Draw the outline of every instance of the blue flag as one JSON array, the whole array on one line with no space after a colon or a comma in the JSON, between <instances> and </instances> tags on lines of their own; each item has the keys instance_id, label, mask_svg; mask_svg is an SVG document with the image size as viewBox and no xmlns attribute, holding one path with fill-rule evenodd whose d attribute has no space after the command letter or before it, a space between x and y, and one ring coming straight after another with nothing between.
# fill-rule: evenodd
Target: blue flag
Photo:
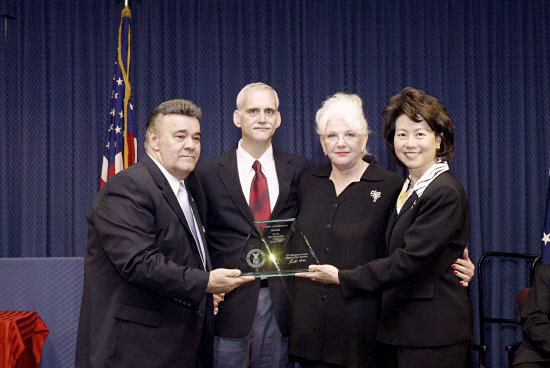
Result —
<instances>
[{"instance_id":1,"label":"blue flag","mask_svg":"<svg viewBox=\"0 0 550 368\"><path fill-rule=\"evenodd\" d=\"M548 189L546 209L545 219L543 231L542 242L543 242L542 249L542 264L550 264L550 180Z\"/></svg>"}]
</instances>

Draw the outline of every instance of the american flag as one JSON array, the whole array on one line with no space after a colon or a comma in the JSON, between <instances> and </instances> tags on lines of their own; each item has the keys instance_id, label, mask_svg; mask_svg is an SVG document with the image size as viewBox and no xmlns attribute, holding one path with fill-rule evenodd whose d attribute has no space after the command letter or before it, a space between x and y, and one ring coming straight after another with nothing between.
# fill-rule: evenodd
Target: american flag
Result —
<instances>
[{"instance_id":1,"label":"american flag","mask_svg":"<svg viewBox=\"0 0 550 368\"><path fill-rule=\"evenodd\" d=\"M543 241L542 250L542 264L550 264L550 181L549 183L546 207L545 221L543 230L542 243ZM550 171L549 174L550 176Z\"/></svg>"},{"instance_id":2,"label":"american flag","mask_svg":"<svg viewBox=\"0 0 550 368\"><path fill-rule=\"evenodd\" d=\"M130 77L130 38L131 34L130 23L131 13L129 7L125 6L122 11L118 37L117 58L114 69L113 80L113 86L110 98L109 120L105 138L105 144L103 148L102 167L100 181L100 190L104 186L108 179L120 171L134 164L137 160L137 139L135 117L135 109L131 92Z\"/></svg>"}]
</instances>

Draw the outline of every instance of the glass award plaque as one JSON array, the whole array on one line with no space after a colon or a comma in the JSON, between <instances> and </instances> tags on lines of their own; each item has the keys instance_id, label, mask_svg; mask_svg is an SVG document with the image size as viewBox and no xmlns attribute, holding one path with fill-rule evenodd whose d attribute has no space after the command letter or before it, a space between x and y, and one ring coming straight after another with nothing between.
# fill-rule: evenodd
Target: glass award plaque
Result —
<instances>
[{"instance_id":1,"label":"glass award plaque","mask_svg":"<svg viewBox=\"0 0 550 368\"><path fill-rule=\"evenodd\" d=\"M254 221L254 227L248 237L242 254L240 268L242 275L253 275L263 278L281 276L290 276L300 272L308 272L308 266L311 264L320 264L305 235L300 229L294 218L276 220L258 221Z\"/></svg>"}]
</instances>

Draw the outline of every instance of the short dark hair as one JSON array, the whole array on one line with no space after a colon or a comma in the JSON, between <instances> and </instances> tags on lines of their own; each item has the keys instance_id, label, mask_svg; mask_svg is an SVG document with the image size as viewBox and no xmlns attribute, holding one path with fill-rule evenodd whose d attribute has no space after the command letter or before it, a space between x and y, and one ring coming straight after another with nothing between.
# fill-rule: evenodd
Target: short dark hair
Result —
<instances>
[{"instance_id":1,"label":"short dark hair","mask_svg":"<svg viewBox=\"0 0 550 368\"><path fill-rule=\"evenodd\" d=\"M147 137L151 129L157 131L157 126L158 122L164 115L171 114L175 114L193 117L199 119L201 118L202 114L200 107L190 100L180 99L174 99L165 101L158 105L150 114L148 118L146 128L145 146L147 149Z\"/></svg>"},{"instance_id":2,"label":"short dark hair","mask_svg":"<svg viewBox=\"0 0 550 368\"><path fill-rule=\"evenodd\" d=\"M415 122L425 121L436 135L441 137L441 142L440 147L436 152L436 157L448 162L451 161L454 151L454 136L452 119L449 115L445 106L436 98L427 94L423 91L412 87L406 87L390 99L389 105L385 108L383 113L384 123L384 139L398 163L402 164L395 154L394 140L395 130L395 122L403 114Z\"/></svg>"}]
</instances>

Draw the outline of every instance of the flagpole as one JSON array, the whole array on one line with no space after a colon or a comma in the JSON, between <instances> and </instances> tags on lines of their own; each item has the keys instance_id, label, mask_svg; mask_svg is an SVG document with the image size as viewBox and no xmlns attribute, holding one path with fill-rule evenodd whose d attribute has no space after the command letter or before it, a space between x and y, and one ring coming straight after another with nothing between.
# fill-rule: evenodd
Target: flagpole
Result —
<instances>
[{"instance_id":1,"label":"flagpole","mask_svg":"<svg viewBox=\"0 0 550 368\"><path fill-rule=\"evenodd\" d=\"M137 161L137 139L133 100L131 96L130 75L130 47L131 27L130 22L131 12L129 7L125 5L121 12L117 41L118 45L113 77L113 83L110 100L109 120L106 132L101 167L101 173L99 186L101 190L109 178L132 165ZM128 5L128 0L124 2Z\"/></svg>"}]
</instances>

